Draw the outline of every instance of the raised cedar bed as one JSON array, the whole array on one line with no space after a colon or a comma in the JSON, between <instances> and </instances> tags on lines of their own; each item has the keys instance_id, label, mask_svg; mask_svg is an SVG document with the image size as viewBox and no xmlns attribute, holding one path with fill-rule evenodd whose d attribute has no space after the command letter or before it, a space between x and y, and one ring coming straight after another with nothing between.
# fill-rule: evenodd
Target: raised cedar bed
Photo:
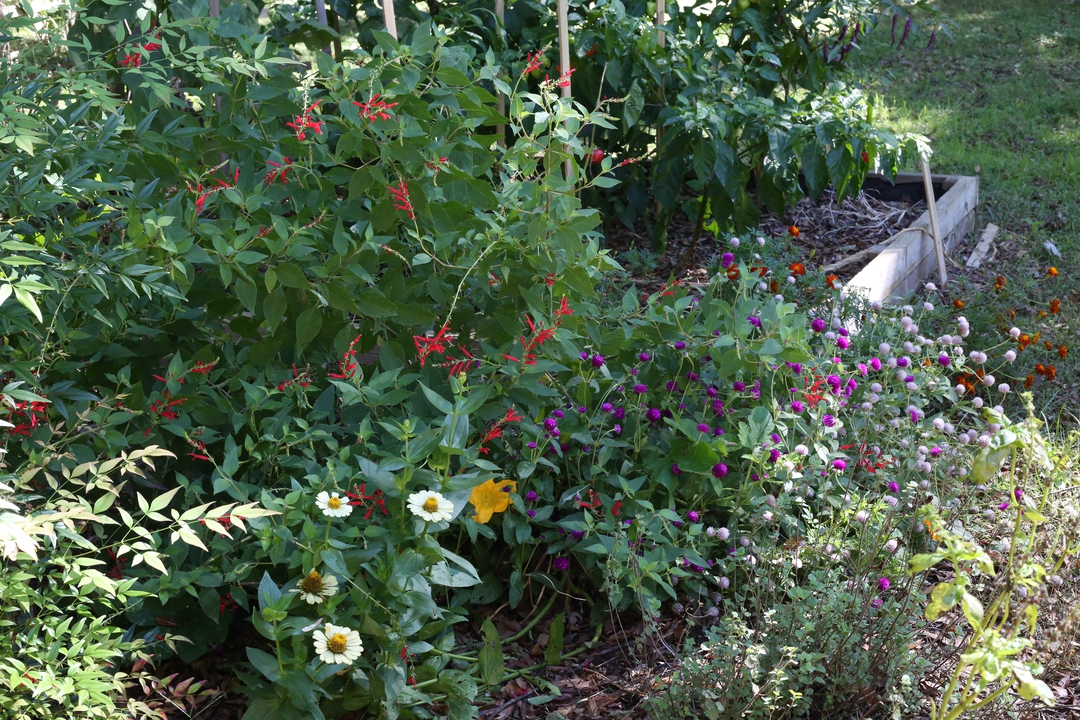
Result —
<instances>
[{"instance_id":1,"label":"raised cedar bed","mask_svg":"<svg viewBox=\"0 0 1080 720\"><path fill-rule=\"evenodd\" d=\"M885 242L863 253L875 255L846 285L849 290L865 295L871 301L884 301L908 296L924 282L937 279L938 273L934 244L930 231L929 212L924 212L917 220ZM978 178L966 176L934 175L932 181L937 209L939 228L947 255L975 229L978 198ZM885 200L909 198L914 201L926 198L922 176L914 173L900 173L892 185L881 177L869 176L863 187L865 192L878 195Z\"/></svg>"}]
</instances>

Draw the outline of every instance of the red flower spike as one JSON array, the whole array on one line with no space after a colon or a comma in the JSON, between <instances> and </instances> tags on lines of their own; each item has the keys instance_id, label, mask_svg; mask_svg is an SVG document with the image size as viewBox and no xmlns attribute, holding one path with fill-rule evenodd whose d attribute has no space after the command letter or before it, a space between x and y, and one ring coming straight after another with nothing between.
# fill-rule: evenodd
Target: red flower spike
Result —
<instances>
[{"instance_id":1,"label":"red flower spike","mask_svg":"<svg viewBox=\"0 0 1080 720\"><path fill-rule=\"evenodd\" d=\"M400 181L397 186L388 186L388 190L394 198L395 202L395 209L404 211L407 213L410 220L415 219L414 211L410 201L408 185L405 181Z\"/></svg>"}]
</instances>

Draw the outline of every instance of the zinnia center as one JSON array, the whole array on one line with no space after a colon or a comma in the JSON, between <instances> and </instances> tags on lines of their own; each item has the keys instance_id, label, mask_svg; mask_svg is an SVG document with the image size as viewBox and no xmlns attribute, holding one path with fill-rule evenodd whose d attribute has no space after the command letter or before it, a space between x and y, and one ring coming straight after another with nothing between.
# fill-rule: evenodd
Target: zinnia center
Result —
<instances>
[{"instance_id":1,"label":"zinnia center","mask_svg":"<svg viewBox=\"0 0 1080 720\"><path fill-rule=\"evenodd\" d=\"M317 595L321 594L323 590L323 583L322 576L318 572L313 570L304 578L300 585L301 588L304 592Z\"/></svg>"},{"instance_id":2,"label":"zinnia center","mask_svg":"<svg viewBox=\"0 0 1080 720\"><path fill-rule=\"evenodd\" d=\"M347 640L346 635L339 633L333 635L327 639L327 649L334 654L343 654L347 647Z\"/></svg>"},{"instance_id":3,"label":"zinnia center","mask_svg":"<svg viewBox=\"0 0 1080 720\"><path fill-rule=\"evenodd\" d=\"M429 497L422 505L423 510L429 513L433 513L437 511L439 507L439 504L437 499L433 497Z\"/></svg>"},{"instance_id":4,"label":"zinnia center","mask_svg":"<svg viewBox=\"0 0 1080 720\"><path fill-rule=\"evenodd\" d=\"M336 510L340 509L342 506L342 502L340 498L336 497L331 497L327 502L327 506L329 509Z\"/></svg>"}]
</instances>

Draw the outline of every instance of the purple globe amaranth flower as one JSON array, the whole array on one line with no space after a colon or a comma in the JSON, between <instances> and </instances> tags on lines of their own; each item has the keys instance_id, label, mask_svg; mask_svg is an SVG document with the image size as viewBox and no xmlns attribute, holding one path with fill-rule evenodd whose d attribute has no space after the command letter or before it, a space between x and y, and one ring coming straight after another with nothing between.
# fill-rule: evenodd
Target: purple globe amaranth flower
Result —
<instances>
[{"instance_id":1,"label":"purple globe amaranth flower","mask_svg":"<svg viewBox=\"0 0 1080 720\"><path fill-rule=\"evenodd\" d=\"M622 421L625 417L625 409L620 406L615 409L613 413L613 418L618 421Z\"/></svg>"},{"instance_id":2,"label":"purple globe amaranth flower","mask_svg":"<svg viewBox=\"0 0 1080 720\"><path fill-rule=\"evenodd\" d=\"M720 427L716 427L713 431L713 436L717 436L716 437L724 435L725 433L724 429Z\"/></svg>"},{"instance_id":3,"label":"purple globe amaranth flower","mask_svg":"<svg viewBox=\"0 0 1080 720\"><path fill-rule=\"evenodd\" d=\"M698 522L700 518L698 511L691 510L686 514L689 520L694 523Z\"/></svg>"},{"instance_id":4,"label":"purple globe amaranth flower","mask_svg":"<svg viewBox=\"0 0 1080 720\"><path fill-rule=\"evenodd\" d=\"M897 366L902 368L906 367L910 364L910 360L906 356L902 356L896 360Z\"/></svg>"},{"instance_id":5,"label":"purple globe amaranth flower","mask_svg":"<svg viewBox=\"0 0 1080 720\"><path fill-rule=\"evenodd\" d=\"M1019 502L1023 496L1024 490L1018 486L1015 487L1013 492L1015 499Z\"/></svg>"},{"instance_id":6,"label":"purple globe amaranth flower","mask_svg":"<svg viewBox=\"0 0 1080 720\"><path fill-rule=\"evenodd\" d=\"M880 591L885 591L889 589L891 584L888 578L882 577L878 580L877 585Z\"/></svg>"},{"instance_id":7,"label":"purple globe amaranth flower","mask_svg":"<svg viewBox=\"0 0 1080 720\"><path fill-rule=\"evenodd\" d=\"M1006 501L999 504L998 507L999 510L1005 510L1009 508L1010 503Z\"/></svg>"},{"instance_id":8,"label":"purple globe amaranth flower","mask_svg":"<svg viewBox=\"0 0 1080 720\"><path fill-rule=\"evenodd\" d=\"M686 378L692 382L697 382L699 378L698 373L691 371L686 373Z\"/></svg>"},{"instance_id":9,"label":"purple globe amaranth flower","mask_svg":"<svg viewBox=\"0 0 1080 720\"><path fill-rule=\"evenodd\" d=\"M603 412L610 413L613 411L614 407L611 403L602 403L601 409Z\"/></svg>"},{"instance_id":10,"label":"purple globe amaranth flower","mask_svg":"<svg viewBox=\"0 0 1080 720\"><path fill-rule=\"evenodd\" d=\"M721 258L721 266L726 269L734 263L735 257L732 253L728 252L724 252Z\"/></svg>"},{"instance_id":11,"label":"purple globe amaranth flower","mask_svg":"<svg viewBox=\"0 0 1080 720\"><path fill-rule=\"evenodd\" d=\"M838 334L843 337L848 337L849 335L849 331L845 328L842 327L838 329Z\"/></svg>"},{"instance_id":12,"label":"purple globe amaranth flower","mask_svg":"<svg viewBox=\"0 0 1080 720\"><path fill-rule=\"evenodd\" d=\"M537 445L538 444L534 441L529 441L531 442L527 443L527 447L530 449L536 449Z\"/></svg>"},{"instance_id":13,"label":"purple globe amaranth flower","mask_svg":"<svg viewBox=\"0 0 1080 720\"><path fill-rule=\"evenodd\" d=\"M898 483L895 481L889 481L888 486L889 492L898 493L900 488Z\"/></svg>"},{"instance_id":14,"label":"purple globe amaranth flower","mask_svg":"<svg viewBox=\"0 0 1080 720\"><path fill-rule=\"evenodd\" d=\"M785 364L791 369L793 373L797 375L802 373L802 365L799 363L793 363L789 362Z\"/></svg>"},{"instance_id":15,"label":"purple globe amaranth flower","mask_svg":"<svg viewBox=\"0 0 1080 720\"><path fill-rule=\"evenodd\" d=\"M569 562L568 558L563 557L559 557L554 560L554 566L556 570L563 571L567 570L569 566Z\"/></svg>"},{"instance_id":16,"label":"purple globe amaranth flower","mask_svg":"<svg viewBox=\"0 0 1080 720\"><path fill-rule=\"evenodd\" d=\"M527 511L527 515L531 518L535 518L537 513L535 509L530 509Z\"/></svg>"},{"instance_id":17,"label":"purple globe amaranth flower","mask_svg":"<svg viewBox=\"0 0 1080 720\"><path fill-rule=\"evenodd\" d=\"M832 414L827 414L822 417L822 423L827 427L832 427L836 425L836 419Z\"/></svg>"},{"instance_id":18,"label":"purple globe amaranth flower","mask_svg":"<svg viewBox=\"0 0 1080 720\"><path fill-rule=\"evenodd\" d=\"M665 388L669 391L677 391L681 389L679 387L676 381L669 381L665 384Z\"/></svg>"},{"instance_id":19,"label":"purple globe amaranth flower","mask_svg":"<svg viewBox=\"0 0 1080 720\"><path fill-rule=\"evenodd\" d=\"M589 353L585 351L581 351L580 356L582 360L588 360L589 358Z\"/></svg>"},{"instance_id":20,"label":"purple globe amaranth flower","mask_svg":"<svg viewBox=\"0 0 1080 720\"><path fill-rule=\"evenodd\" d=\"M641 383L637 383L632 387L632 391L636 394L645 394L648 390L647 386Z\"/></svg>"},{"instance_id":21,"label":"purple globe amaranth flower","mask_svg":"<svg viewBox=\"0 0 1080 720\"><path fill-rule=\"evenodd\" d=\"M728 473L728 469L726 465L721 462L713 466L712 471L713 476L719 479L725 477Z\"/></svg>"},{"instance_id":22,"label":"purple globe amaranth flower","mask_svg":"<svg viewBox=\"0 0 1080 720\"><path fill-rule=\"evenodd\" d=\"M661 411L656 408L649 408L646 413L646 418L651 422L656 422L660 420L661 416Z\"/></svg>"},{"instance_id":23,"label":"purple globe amaranth flower","mask_svg":"<svg viewBox=\"0 0 1080 720\"><path fill-rule=\"evenodd\" d=\"M604 358L598 354L593 356L589 359L594 368L599 368L603 366L605 362Z\"/></svg>"},{"instance_id":24,"label":"purple globe amaranth flower","mask_svg":"<svg viewBox=\"0 0 1080 720\"><path fill-rule=\"evenodd\" d=\"M560 419L564 418L564 414L562 410L557 409L552 412L552 416L556 418Z\"/></svg>"},{"instance_id":25,"label":"purple globe amaranth flower","mask_svg":"<svg viewBox=\"0 0 1080 720\"><path fill-rule=\"evenodd\" d=\"M861 375L865 377L868 373L868 369L866 363L859 363L857 366Z\"/></svg>"},{"instance_id":26,"label":"purple globe amaranth flower","mask_svg":"<svg viewBox=\"0 0 1080 720\"><path fill-rule=\"evenodd\" d=\"M951 363L951 358L947 355L943 354L938 356L938 363L943 367L948 367Z\"/></svg>"},{"instance_id":27,"label":"purple globe amaranth flower","mask_svg":"<svg viewBox=\"0 0 1080 720\"><path fill-rule=\"evenodd\" d=\"M704 433L710 433L710 427L704 423L700 423L696 426L698 431Z\"/></svg>"},{"instance_id":28,"label":"purple globe amaranth flower","mask_svg":"<svg viewBox=\"0 0 1080 720\"><path fill-rule=\"evenodd\" d=\"M553 417L549 417L544 420L543 425L544 429L549 432L555 431L557 428L557 420Z\"/></svg>"},{"instance_id":29,"label":"purple globe amaranth flower","mask_svg":"<svg viewBox=\"0 0 1080 720\"><path fill-rule=\"evenodd\" d=\"M816 318L812 321L811 326L812 330L819 333L825 331L826 325L824 319L820 318Z\"/></svg>"},{"instance_id":30,"label":"purple globe amaranth flower","mask_svg":"<svg viewBox=\"0 0 1080 720\"><path fill-rule=\"evenodd\" d=\"M775 432L770 434L770 439L773 444L779 444L781 441L781 436Z\"/></svg>"},{"instance_id":31,"label":"purple globe amaranth flower","mask_svg":"<svg viewBox=\"0 0 1080 720\"><path fill-rule=\"evenodd\" d=\"M570 535L575 539L581 540L585 536L585 532L580 530L571 530Z\"/></svg>"},{"instance_id":32,"label":"purple globe amaranth flower","mask_svg":"<svg viewBox=\"0 0 1080 720\"><path fill-rule=\"evenodd\" d=\"M616 435L621 435L622 429L621 425L615 423L614 427L614 431Z\"/></svg>"},{"instance_id":33,"label":"purple globe amaranth flower","mask_svg":"<svg viewBox=\"0 0 1080 720\"><path fill-rule=\"evenodd\" d=\"M711 398L715 398L718 396L718 392L717 388L710 386L706 391L707 396Z\"/></svg>"},{"instance_id":34,"label":"purple globe amaranth flower","mask_svg":"<svg viewBox=\"0 0 1080 720\"><path fill-rule=\"evenodd\" d=\"M834 469L840 471L846 470L847 464L845 460L841 459L835 459L832 464Z\"/></svg>"},{"instance_id":35,"label":"purple globe amaranth flower","mask_svg":"<svg viewBox=\"0 0 1080 720\"><path fill-rule=\"evenodd\" d=\"M871 368L876 371L880 371L882 367L882 364L880 359L876 357L870 359L870 364Z\"/></svg>"},{"instance_id":36,"label":"purple globe amaranth flower","mask_svg":"<svg viewBox=\"0 0 1080 720\"><path fill-rule=\"evenodd\" d=\"M770 450L769 457L769 463L776 463L781 456L781 452L778 448L774 448Z\"/></svg>"},{"instance_id":37,"label":"purple globe amaranth flower","mask_svg":"<svg viewBox=\"0 0 1080 720\"><path fill-rule=\"evenodd\" d=\"M748 321L751 325L758 328L762 327L762 321L757 317L753 316L749 316Z\"/></svg>"},{"instance_id":38,"label":"purple globe amaranth flower","mask_svg":"<svg viewBox=\"0 0 1080 720\"><path fill-rule=\"evenodd\" d=\"M739 381L735 381L732 386L734 391L741 392L745 391L746 387L745 383Z\"/></svg>"},{"instance_id":39,"label":"purple globe amaranth flower","mask_svg":"<svg viewBox=\"0 0 1080 720\"><path fill-rule=\"evenodd\" d=\"M943 452L940 447L934 446L936 447L931 448L930 453L931 456L936 458Z\"/></svg>"},{"instance_id":40,"label":"purple globe amaranth flower","mask_svg":"<svg viewBox=\"0 0 1080 720\"><path fill-rule=\"evenodd\" d=\"M648 352L643 352L638 355L638 359L642 362L646 362L650 360L650 356Z\"/></svg>"},{"instance_id":41,"label":"purple globe amaranth flower","mask_svg":"<svg viewBox=\"0 0 1080 720\"><path fill-rule=\"evenodd\" d=\"M534 491L528 491L525 496L525 499L529 502L535 502L538 498L538 494Z\"/></svg>"},{"instance_id":42,"label":"purple globe amaranth flower","mask_svg":"<svg viewBox=\"0 0 1080 720\"><path fill-rule=\"evenodd\" d=\"M802 413L804 410L804 404L800 401L796 400L791 403L791 410L796 413Z\"/></svg>"},{"instance_id":43,"label":"purple globe amaranth flower","mask_svg":"<svg viewBox=\"0 0 1080 720\"><path fill-rule=\"evenodd\" d=\"M682 472L677 463L673 463L671 467L671 471L673 475L678 475Z\"/></svg>"},{"instance_id":44,"label":"purple globe amaranth flower","mask_svg":"<svg viewBox=\"0 0 1080 720\"><path fill-rule=\"evenodd\" d=\"M845 337L839 337L836 341L836 346L841 349L848 349L850 345L850 341Z\"/></svg>"},{"instance_id":45,"label":"purple globe amaranth flower","mask_svg":"<svg viewBox=\"0 0 1080 720\"><path fill-rule=\"evenodd\" d=\"M681 350L685 349L686 345L687 344L683 341L677 341L674 345L675 349L680 350Z\"/></svg>"}]
</instances>

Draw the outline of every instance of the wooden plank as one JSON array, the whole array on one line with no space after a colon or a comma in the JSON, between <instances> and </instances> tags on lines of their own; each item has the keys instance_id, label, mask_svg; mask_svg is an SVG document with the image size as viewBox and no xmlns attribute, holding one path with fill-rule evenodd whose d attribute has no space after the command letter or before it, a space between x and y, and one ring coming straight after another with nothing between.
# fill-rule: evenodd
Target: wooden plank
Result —
<instances>
[{"instance_id":1,"label":"wooden plank","mask_svg":"<svg viewBox=\"0 0 1080 720\"><path fill-rule=\"evenodd\" d=\"M828 273L859 261L869 256L876 256L885 250L889 245L893 238L890 238L884 242L876 244L870 247L857 252L838 261L822 267L822 271Z\"/></svg>"},{"instance_id":2,"label":"wooden plank","mask_svg":"<svg viewBox=\"0 0 1080 720\"><path fill-rule=\"evenodd\" d=\"M930 227L929 212L924 212L908 229L897 234L889 245L849 282L848 287L865 294L869 300L883 301L895 296L904 296L914 291L928 277L934 273L937 263ZM949 252L968 234L974 230L976 208L978 201L978 179L974 177L960 177L937 202L938 219L945 252Z\"/></svg>"},{"instance_id":3,"label":"wooden plank","mask_svg":"<svg viewBox=\"0 0 1080 720\"><path fill-rule=\"evenodd\" d=\"M999 227L991 223L985 228L978 244L966 262L966 268L978 268L983 260L987 255L991 248L994 240L999 231Z\"/></svg>"},{"instance_id":4,"label":"wooden plank","mask_svg":"<svg viewBox=\"0 0 1080 720\"><path fill-rule=\"evenodd\" d=\"M565 76L565 82L562 86L562 98L571 98L571 63L568 26L568 0L557 0L558 32L558 37L560 56L560 76ZM573 162L568 158L565 163L564 174L567 181L571 181L573 177Z\"/></svg>"},{"instance_id":5,"label":"wooden plank","mask_svg":"<svg viewBox=\"0 0 1080 720\"><path fill-rule=\"evenodd\" d=\"M665 10L665 0L656 0L656 15L657 37L658 46L662 48L665 46L665 32L661 27L666 23Z\"/></svg>"}]
</instances>

